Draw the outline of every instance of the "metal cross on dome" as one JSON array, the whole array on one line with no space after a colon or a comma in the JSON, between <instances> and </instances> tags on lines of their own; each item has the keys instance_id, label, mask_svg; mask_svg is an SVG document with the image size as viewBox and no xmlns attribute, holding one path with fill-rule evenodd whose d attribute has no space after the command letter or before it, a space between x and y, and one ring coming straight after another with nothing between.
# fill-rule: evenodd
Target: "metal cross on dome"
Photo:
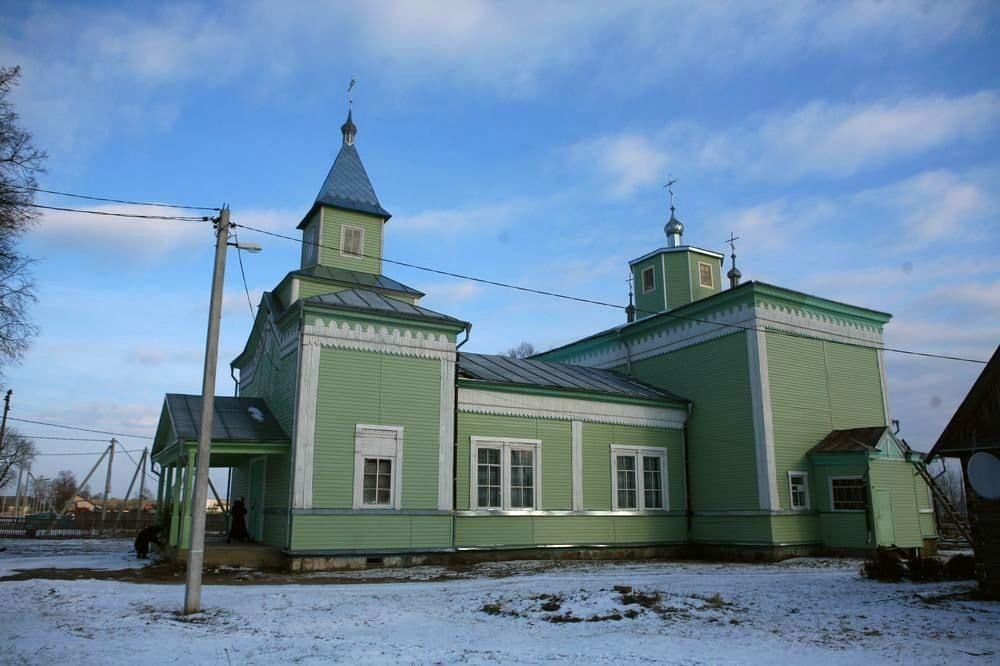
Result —
<instances>
[{"instance_id":1,"label":"metal cross on dome","mask_svg":"<svg viewBox=\"0 0 1000 666\"><path fill-rule=\"evenodd\" d=\"M672 209L674 205L673 199L674 195L672 187L680 179L674 178L668 173L668 180L664 187L668 190L670 198L670 204Z\"/></svg>"},{"instance_id":2,"label":"metal cross on dome","mask_svg":"<svg viewBox=\"0 0 1000 666\"><path fill-rule=\"evenodd\" d=\"M723 242L725 242L729 244L733 253L735 253L735 248L734 241L740 239L740 237L736 236L731 231L730 238Z\"/></svg>"},{"instance_id":3,"label":"metal cross on dome","mask_svg":"<svg viewBox=\"0 0 1000 666\"><path fill-rule=\"evenodd\" d=\"M352 90L354 86L355 86L357 82L356 78L352 77L347 90L349 97L349 109L351 108L353 101L352 94Z\"/></svg>"}]
</instances>

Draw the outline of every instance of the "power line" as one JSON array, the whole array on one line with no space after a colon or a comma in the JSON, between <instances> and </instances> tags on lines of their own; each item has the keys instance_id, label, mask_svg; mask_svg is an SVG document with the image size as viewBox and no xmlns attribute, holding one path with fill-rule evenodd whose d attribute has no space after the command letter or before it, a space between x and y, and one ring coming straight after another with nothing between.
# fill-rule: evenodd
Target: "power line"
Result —
<instances>
[{"instance_id":1,"label":"power line","mask_svg":"<svg viewBox=\"0 0 1000 666\"><path fill-rule=\"evenodd\" d=\"M20 436L28 440L46 440L69 441L105 442L109 441L108 439L94 438L63 437L28 435L27 435L21 434Z\"/></svg>"},{"instance_id":2,"label":"power line","mask_svg":"<svg viewBox=\"0 0 1000 666\"><path fill-rule=\"evenodd\" d=\"M167 220L199 222L204 221L211 221L213 218L209 216L173 216L146 214L130 213L121 213L106 211L100 211L88 209L81 209L22 202L0 201L0 203L18 206L24 206L43 209L61 211L136 219Z\"/></svg>"},{"instance_id":3,"label":"power line","mask_svg":"<svg viewBox=\"0 0 1000 666\"><path fill-rule=\"evenodd\" d=\"M113 435L111 436L138 438L152 440L151 436L115 432L92 429L55 423L12 417L8 416L8 420L13 421L29 423L40 425L100 434Z\"/></svg>"},{"instance_id":4,"label":"power line","mask_svg":"<svg viewBox=\"0 0 1000 666\"><path fill-rule=\"evenodd\" d=\"M21 185L9 184L9 186L25 190L50 194L60 196L91 200L134 205L164 207L180 209L218 211L222 210L217 207L193 206L163 203L134 201L85 195L51 190Z\"/></svg>"},{"instance_id":5,"label":"power line","mask_svg":"<svg viewBox=\"0 0 1000 666\"><path fill-rule=\"evenodd\" d=\"M426 272L518 291L622 310L622 306L618 304L544 290L437 269L383 257L359 253L355 255ZM754 326L712 321L670 312L658 312L636 308L636 312L704 324L730 328L744 331L767 332L791 337L813 339L808 335L782 330L760 329ZM838 340L829 341L838 344L869 349L873 348L883 351L922 357L982 364L987 361L963 357L902 349L876 345L865 339L854 336L842 335L841 337L862 341L869 344L859 344ZM241 224L234 223L233 226L282 239L323 248L334 251L339 249L321 243L302 239Z\"/></svg>"},{"instance_id":6,"label":"power line","mask_svg":"<svg viewBox=\"0 0 1000 666\"><path fill-rule=\"evenodd\" d=\"M35 455L42 456L75 456L98 455L104 454L108 449L105 449L100 451L86 452L81 452L77 451L71 452L35 453ZM127 453L130 451L123 449L115 449ZM131 451L140 451L143 449L135 449Z\"/></svg>"},{"instance_id":7,"label":"power line","mask_svg":"<svg viewBox=\"0 0 1000 666\"><path fill-rule=\"evenodd\" d=\"M251 326L255 322L256 316L256 312L251 298L242 258L242 250L239 245L238 237L235 233L233 236L238 258L241 275L251 315ZM266 345L263 340L261 343L264 353L272 367L272 369L277 370L278 366L267 349ZM262 335L270 332L272 339L276 344L278 341L276 335L265 325L262 326Z\"/></svg>"}]
</instances>

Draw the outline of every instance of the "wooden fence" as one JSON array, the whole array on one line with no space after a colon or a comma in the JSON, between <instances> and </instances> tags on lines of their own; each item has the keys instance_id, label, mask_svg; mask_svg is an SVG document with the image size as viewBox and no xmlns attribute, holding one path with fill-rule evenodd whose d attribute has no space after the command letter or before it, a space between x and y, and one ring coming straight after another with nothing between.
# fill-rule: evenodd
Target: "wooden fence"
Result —
<instances>
[{"instance_id":1,"label":"wooden fence","mask_svg":"<svg viewBox=\"0 0 1000 666\"><path fill-rule=\"evenodd\" d=\"M55 514L32 514L22 517L0 517L0 537L7 538L83 538L132 537L140 530L156 524L158 517L156 513L135 511L117 512L108 511L102 521L100 512L68 514L55 521ZM226 529L226 514L210 511L206 516L206 534L224 534Z\"/></svg>"}]
</instances>

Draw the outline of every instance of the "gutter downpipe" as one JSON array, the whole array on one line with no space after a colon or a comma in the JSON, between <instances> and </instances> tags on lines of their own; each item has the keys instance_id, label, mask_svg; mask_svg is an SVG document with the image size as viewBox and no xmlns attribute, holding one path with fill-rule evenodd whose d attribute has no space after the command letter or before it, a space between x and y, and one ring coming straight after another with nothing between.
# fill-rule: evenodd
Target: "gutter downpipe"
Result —
<instances>
[{"instance_id":1,"label":"gutter downpipe","mask_svg":"<svg viewBox=\"0 0 1000 666\"><path fill-rule=\"evenodd\" d=\"M471 329L471 324L466 325L464 339L455 346L456 353L455 362L453 412L453 441L452 482L453 487L452 506L451 548L453 552L456 550L456 526L454 513L457 509L457 463L458 441L458 350L469 340Z\"/></svg>"},{"instance_id":2,"label":"gutter downpipe","mask_svg":"<svg viewBox=\"0 0 1000 666\"><path fill-rule=\"evenodd\" d=\"M693 507L691 499L690 458L689 451L688 422L693 411L693 404L689 402L687 408L688 418L685 422L682 432L682 443L684 455L685 502L686 508L687 535L690 543L693 525Z\"/></svg>"}]
</instances>

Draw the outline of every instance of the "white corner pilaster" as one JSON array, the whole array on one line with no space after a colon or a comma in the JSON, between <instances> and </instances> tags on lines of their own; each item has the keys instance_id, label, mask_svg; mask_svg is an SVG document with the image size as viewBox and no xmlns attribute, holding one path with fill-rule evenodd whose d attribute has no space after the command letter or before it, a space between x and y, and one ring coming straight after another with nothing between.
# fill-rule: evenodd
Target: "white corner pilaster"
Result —
<instances>
[{"instance_id":1,"label":"white corner pilaster","mask_svg":"<svg viewBox=\"0 0 1000 666\"><path fill-rule=\"evenodd\" d=\"M439 454L438 479L438 510L449 511L454 508L453 503L454 446L455 394L455 360L442 359L440 374Z\"/></svg>"},{"instance_id":2,"label":"white corner pilaster","mask_svg":"<svg viewBox=\"0 0 1000 666\"><path fill-rule=\"evenodd\" d=\"M748 352L750 375L750 386L755 435L759 507L763 510L776 510L780 509L777 485L774 446L774 437L767 357L766 337L763 330L747 330Z\"/></svg>"},{"instance_id":3,"label":"white corner pilaster","mask_svg":"<svg viewBox=\"0 0 1000 666\"><path fill-rule=\"evenodd\" d=\"M583 423L577 420L573 420L571 426L571 451L572 487L572 507L573 511L583 511Z\"/></svg>"},{"instance_id":4,"label":"white corner pilaster","mask_svg":"<svg viewBox=\"0 0 1000 666\"><path fill-rule=\"evenodd\" d=\"M293 489L293 509L312 509L313 489L313 470L319 370L321 347L318 341L306 338L302 342L299 363L297 394L297 412L295 416L293 435L293 454L294 466Z\"/></svg>"},{"instance_id":5,"label":"white corner pilaster","mask_svg":"<svg viewBox=\"0 0 1000 666\"><path fill-rule=\"evenodd\" d=\"M884 352L878 349L877 356L877 363L880 376L881 386L881 392L886 426L891 425L891 421L888 396L888 387L885 367Z\"/></svg>"}]
</instances>

